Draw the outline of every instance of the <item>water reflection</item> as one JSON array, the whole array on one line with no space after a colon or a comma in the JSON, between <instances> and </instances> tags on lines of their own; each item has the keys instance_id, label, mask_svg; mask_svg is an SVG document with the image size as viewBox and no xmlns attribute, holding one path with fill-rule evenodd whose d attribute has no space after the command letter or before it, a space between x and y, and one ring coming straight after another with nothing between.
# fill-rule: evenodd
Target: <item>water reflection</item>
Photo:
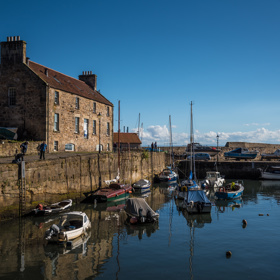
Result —
<instances>
[{"instance_id":1,"label":"water reflection","mask_svg":"<svg viewBox=\"0 0 280 280\"><path fill-rule=\"evenodd\" d=\"M230 209L233 211L237 208L243 207L242 206L242 198L238 198L240 199L224 200L217 200L215 203L217 210L220 213L224 213L228 207Z\"/></svg>"},{"instance_id":2,"label":"water reflection","mask_svg":"<svg viewBox=\"0 0 280 280\"><path fill-rule=\"evenodd\" d=\"M145 198L152 209L160 212L159 223L142 225L125 225L126 214L122 207L125 201L114 204L75 204L71 210L82 211L86 213L92 223L92 227L88 236L74 241L72 247L44 246L43 238L46 230L52 224L57 222L59 216L49 217L29 217L24 219L2 224L0 234L0 278L7 279L100 279L131 279L132 275L136 280L145 278L162 279L162 268L169 267L165 270L166 278L171 278L176 273L186 279L203 279L199 273L206 270L214 277L208 279L223 279L216 276L215 265L209 261L211 255L215 256L215 262L221 262L225 259L224 254L229 245L233 249L232 265L228 261L223 263L224 271L228 269L229 280L238 278L235 268L240 258L245 263L244 258L250 263L252 278L258 276L259 269L255 264L259 261L257 252L261 247L262 253L262 261L270 268L279 258L276 248L279 240L279 207L276 203L280 193L280 182L256 181L244 181L245 191L242 199L230 201L216 201L211 214L202 214L198 215L190 214L180 208L180 200L175 200L173 186L166 184L155 184ZM224 238L224 234L229 234L243 249L249 246L250 250L240 249ZM270 209L271 215L262 219L258 217L259 209ZM237 226L244 217L249 222L246 229ZM261 236L267 236L268 232L273 238L266 239L264 247L260 242ZM134 268L139 264L148 267L149 271L139 268ZM268 275L276 276L271 268ZM258 202L265 198L258 210ZM255 249L253 261L250 251ZM245 267L237 272L246 272ZM214 208L219 215L213 215ZM200 262L204 265L198 269ZM183 250L186 245L188 250ZM233 208L237 211L232 213Z\"/></svg>"}]
</instances>

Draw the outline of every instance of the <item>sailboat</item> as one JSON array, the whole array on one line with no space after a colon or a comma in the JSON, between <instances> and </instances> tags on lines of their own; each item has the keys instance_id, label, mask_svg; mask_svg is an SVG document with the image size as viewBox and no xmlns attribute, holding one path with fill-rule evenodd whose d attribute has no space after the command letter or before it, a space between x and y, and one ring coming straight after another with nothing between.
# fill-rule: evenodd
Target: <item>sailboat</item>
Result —
<instances>
[{"instance_id":1,"label":"sailboat","mask_svg":"<svg viewBox=\"0 0 280 280\"><path fill-rule=\"evenodd\" d=\"M196 183L195 160L193 156L193 145L194 141L193 126L192 101L191 104L191 119L190 138L190 142L192 147L191 151L190 164L190 173L188 178L184 179L181 183L179 187L178 194L178 199L183 199L182 207L186 209L188 213L210 213L211 211L212 205L210 201L207 197L203 189Z\"/></svg>"},{"instance_id":2,"label":"sailboat","mask_svg":"<svg viewBox=\"0 0 280 280\"><path fill-rule=\"evenodd\" d=\"M178 191L178 199L186 199L187 197L187 191L192 188L194 188L198 189L199 187L197 183L196 182L195 161L195 159L193 156L194 153L193 148L194 137L193 132L193 124L192 101L191 104L191 116L190 135L191 150L190 165L190 172L188 177L182 180L179 186Z\"/></svg>"}]
</instances>

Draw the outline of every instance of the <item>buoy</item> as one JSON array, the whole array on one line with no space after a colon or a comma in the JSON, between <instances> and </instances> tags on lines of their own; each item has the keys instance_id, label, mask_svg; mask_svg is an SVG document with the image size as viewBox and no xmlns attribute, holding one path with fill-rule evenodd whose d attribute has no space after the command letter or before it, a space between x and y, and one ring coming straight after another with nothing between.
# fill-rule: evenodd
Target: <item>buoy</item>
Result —
<instances>
[{"instance_id":1,"label":"buoy","mask_svg":"<svg viewBox=\"0 0 280 280\"><path fill-rule=\"evenodd\" d=\"M132 192L133 191L129 191L130 195Z\"/></svg>"},{"instance_id":2,"label":"buoy","mask_svg":"<svg viewBox=\"0 0 280 280\"><path fill-rule=\"evenodd\" d=\"M247 225L247 222L244 218L242 221L243 225Z\"/></svg>"},{"instance_id":3,"label":"buoy","mask_svg":"<svg viewBox=\"0 0 280 280\"><path fill-rule=\"evenodd\" d=\"M269 214L266 215L269 216Z\"/></svg>"},{"instance_id":4,"label":"buoy","mask_svg":"<svg viewBox=\"0 0 280 280\"><path fill-rule=\"evenodd\" d=\"M229 258L232 256L232 252L231 251L227 251L226 253L226 257Z\"/></svg>"}]
</instances>

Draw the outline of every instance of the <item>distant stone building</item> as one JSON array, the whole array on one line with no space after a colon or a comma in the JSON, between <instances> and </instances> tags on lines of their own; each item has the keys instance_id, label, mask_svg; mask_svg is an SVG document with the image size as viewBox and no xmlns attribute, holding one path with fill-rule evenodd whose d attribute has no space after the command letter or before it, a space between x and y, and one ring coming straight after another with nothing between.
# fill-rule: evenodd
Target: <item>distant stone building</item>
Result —
<instances>
[{"instance_id":1,"label":"distant stone building","mask_svg":"<svg viewBox=\"0 0 280 280\"><path fill-rule=\"evenodd\" d=\"M113 141L114 143L114 147L116 147L118 146L118 142L120 142L120 146L121 150L131 150L140 149L142 143L137 134L138 133L119 133L120 137L119 138L121 139L118 139L118 133L114 133Z\"/></svg>"},{"instance_id":2,"label":"distant stone building","mask_svg":"<svg viewBox=\"0 0 280 280\"><path fill-rule=\"evenodd\" d=\"M76 79L63 74L44 66L31 61L26 56L26 42L17 37L8 37L7 41L1 42L0 87L0 127L10 127L17 128L18 139L23 140L46 141L50 152L55 151L75 150L76 151L96 151L101 143L101 150L112 150L113 142L113 104L96 90L97 76L90 71L85 72Z\"/></svg>"}]
</instances>

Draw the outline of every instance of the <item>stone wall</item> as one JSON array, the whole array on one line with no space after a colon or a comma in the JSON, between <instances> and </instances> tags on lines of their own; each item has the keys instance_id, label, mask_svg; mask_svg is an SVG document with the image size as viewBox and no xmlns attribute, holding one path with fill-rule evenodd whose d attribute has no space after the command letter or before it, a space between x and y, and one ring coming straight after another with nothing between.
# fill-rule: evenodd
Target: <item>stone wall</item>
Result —
<instances>
[{"instance_id":1,"label":"stone wall","mask_svg":"<svg viewBox=\"0 0 280 280\"><path fill-rule=\"evenodd\" d=\"M49 104L48 108L49 130L48 132L49 136L49 142L48 144L50 152L54 151L54 141L58 141L58 151L65 151L65 144L73 144L75 148L75 151L94 151L98 150L99 140L99 132L100 130L100 142L102 146L102 150L106 151L108 146L112 152L113 144L113 107L73 94L51 88L49 92ZM55 114L59 114L59 131L54 131L54 120ZM85 138L84 131L84 119L88 120L88 134ZM59 93L59 103L55 105L55 92ZM75 118L79 119L78 131L75 131ZM76 98L79 98L79 108L76 108L75 104ZM101 116L100 122L101 126L99 130L99 120L97 116L100 112ZM96 121L95 131L93 131L93 121ZM94 105L96 102L96 112L93 111ZM107 122L109 125L109 133L107 133ZM107 115L107 109L109 106L109 115Z\"/></svg>"},{"instance_id":2,"label":"stone wall","mask_svg":"<svg viewBox=\"0 0 280 280\"><path fill-rule=\"evenodd\" d=\"M34 208L39 202L48 203L52 203L67 198L71 198L79 200L84 198L83 193L97 189L99 185L99 176L101 175L102 186L105 186L104 181L116 178L118 167L118 155L115 153L94 154L82 155L67 157L62 157L52 160L26 162L25 180L26 190L26 201L27 209ZM151 178L153 174L161 171L165 166L165 153L146 153L147 158L140 152L123 153L119 156L121 165L120 172L121 182L128 183L133 183L141 178ZM18 164L0 164L0 174L1 178L0 187L0 220L9 217L18 215L19 197L19 190L20 184L18 180L20 172Z\"/></svg>"}]
</instances>

